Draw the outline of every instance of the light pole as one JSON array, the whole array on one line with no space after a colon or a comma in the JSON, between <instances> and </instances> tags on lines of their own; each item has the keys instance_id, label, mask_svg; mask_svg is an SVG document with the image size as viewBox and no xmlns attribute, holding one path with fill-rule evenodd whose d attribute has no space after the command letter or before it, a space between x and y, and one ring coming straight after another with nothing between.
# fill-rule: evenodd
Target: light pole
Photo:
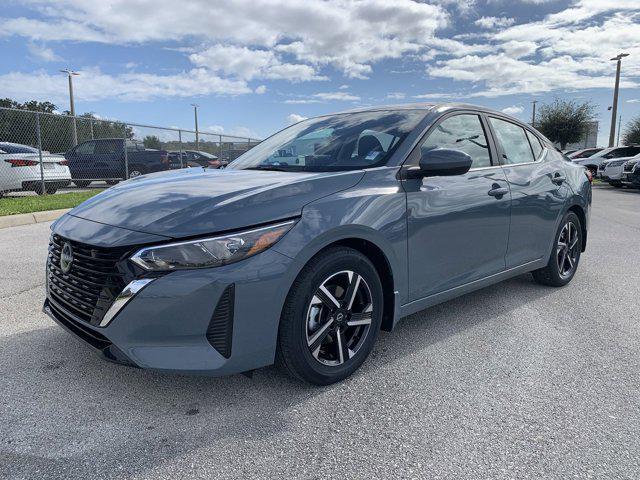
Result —
<instances>
[{"instance_id":1,"label":"light pole","mask_svg":"<svg viewBox=\"0 0 640 480\"><path fill-rule=\"evenodd\" d=\"M535 128L536 107L536 104L539 102L536 100L534 100L531 102L533 107L532 110L532 119L531 126Z\"/></svg>"},{"instance_id":2,"label":"light pole","mask_svg":"<svg viewBox=\"0 0 640 480\"><path fill-rule=\"evenodd\" d=\"M616 123L617 117L617 108L619 88L620 75L621 67L621 59L630 55L626 53L622 53L609 60L613 61L617 61L616 75L614 91L612 110L611 124L609 140L609 147L613 147L615 140Z\"/></svg>"},{"instance_id":3,"label":"light pole","mask_svg":"<svg viewBox=\"0 0 640 480\"><path fill-rule=\"evenodd\" d=\"M199 142L198 121L198 112L197 110L199 105L194 103L195 104L191 104L194 108L195 131L195 146L196 150L199 150Z\"/></svg>"},{"instance_id":4,"label":"light pole","mask_svg":"<svg viewBox=\"0 0 640 480\"><path fill-rule=\"evenodd\" d=\"M77 128L76 124L75 111L73 91L73 86L72 77L79 75L79 73L68 69L65 70L59 70L63 73L66 73L68 77L68 81L70 102L70 113L72 117L72 134L73 146L77 146Z\"/></svg>"},{"instance_id":5,"label":"light pole","mask_svg":"<svg viewBox=\"0 0 640 480\"><path fill-rule=\"evenodd\" d=\"M617 137L616 146L619 146L620 144L621 123L622 118L620 114L618 124L618 128Z\"/></svg>"}]
</instances>

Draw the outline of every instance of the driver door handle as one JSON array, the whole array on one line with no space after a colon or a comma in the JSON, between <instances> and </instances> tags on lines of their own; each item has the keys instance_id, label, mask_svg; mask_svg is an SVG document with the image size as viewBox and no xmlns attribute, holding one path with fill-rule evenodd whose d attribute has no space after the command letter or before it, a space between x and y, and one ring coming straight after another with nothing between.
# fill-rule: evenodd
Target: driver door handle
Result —
<instances>
[{"instance_id":1,"label":"driver door handle","mask_svg":"<svg viewBox=\"0 0 640 480\"><path fill-rule=\"evenodd\" d=\"M488 191L488 195L499 198L505 195L509 192L508 188L502 187L501 187L497 184L492 187L492 189Z\"/></svg>"}]
</instances>

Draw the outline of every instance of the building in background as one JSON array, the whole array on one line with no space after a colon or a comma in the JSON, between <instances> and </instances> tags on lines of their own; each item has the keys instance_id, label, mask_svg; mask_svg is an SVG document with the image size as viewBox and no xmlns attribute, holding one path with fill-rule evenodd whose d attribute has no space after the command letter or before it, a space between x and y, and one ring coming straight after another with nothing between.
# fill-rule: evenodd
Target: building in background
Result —
<instances>
[{"instance_id":1,"label":"building in background","mask_svg":"<svg viewBox=\"0 0 640 480\"><path fill-rule=\"evenodd\" d=\"M597 147L597 141L599 125L597 121L590 122L586 133L583 137L579 142L572 143L567 145L565 150L574 150L588 148L592 148ZM559 147L561 145L557 144L555 145Z\"/></svg>"}]
</instances>

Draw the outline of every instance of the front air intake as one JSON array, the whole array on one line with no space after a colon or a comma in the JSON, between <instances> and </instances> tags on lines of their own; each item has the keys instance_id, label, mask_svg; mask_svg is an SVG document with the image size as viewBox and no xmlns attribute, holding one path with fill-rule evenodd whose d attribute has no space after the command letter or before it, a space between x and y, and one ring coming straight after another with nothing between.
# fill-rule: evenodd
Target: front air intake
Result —
<instances>
[{"instance_id":1,"label":"front air intake","mask_svg":"<svg viewBox=\"0 0 640 480\"><path fill-rule=\"evenodd\" d=\"M206 333L207 341L224 357L228 359L231 355L233 326L235 287L233 283L227 287L222 294L215 309Z\"/></svg>"}]
</instances>

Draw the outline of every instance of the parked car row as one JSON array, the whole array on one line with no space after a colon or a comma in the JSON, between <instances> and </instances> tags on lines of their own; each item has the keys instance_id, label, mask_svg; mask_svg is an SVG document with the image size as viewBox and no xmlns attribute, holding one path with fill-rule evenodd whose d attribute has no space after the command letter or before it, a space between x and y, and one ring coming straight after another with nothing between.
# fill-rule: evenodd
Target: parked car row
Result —
<instances>
[{"instance_id":1,"label":"parked car row","mask_svg":"<svg viewBox=\"0 0 640 480\"><path fill-rule=\"evenodd\" d=\"M582 165L589 169L594 177L608 183L612 186L619 188L625 186L640 188L640 145L626 145L606 148L595 148L576 151L565 155L574 163Z\"/></svg>"},{"instance_id":2,"label":"parked car row","mask_svg":"<svg viewBox=\"0 0 640 480\"><path fill-rule=\"evenodd\" d=\"M222 159L208 152L193 150L186 150L179 152L145 148L143 142L113 138L92 139L81 143L64 153L54 154L43 151L42 158L42 170L40 166L40 155L38 149L25 145L6 142L0 142L0 196L10 191L33 191L37 193L55 193L57 189L69 186L72 182L77 186L83 188L88 186L94 181L106 181L108 185L113 185L126 178L131 178L148 173L173 169L197 167L210 168L223 168L229 163L229 159Z\"/></svg>"}]
</instances>

